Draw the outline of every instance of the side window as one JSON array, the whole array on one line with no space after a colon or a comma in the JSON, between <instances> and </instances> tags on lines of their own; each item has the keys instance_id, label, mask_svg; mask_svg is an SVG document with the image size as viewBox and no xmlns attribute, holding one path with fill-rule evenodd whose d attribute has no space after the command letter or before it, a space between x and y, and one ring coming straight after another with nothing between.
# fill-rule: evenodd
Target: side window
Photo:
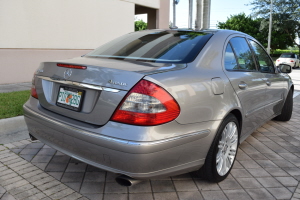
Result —
<instances>
[{"instance_id":1,"label":"side window","mask_svg":"<svg viewBox=\"0 0 300 200\"><path fill-rule=\"evenodd\" d=\"M230 40L230 42L237 57L238 64L239 66L239 70L252 71L256 71L256 68L252 53L248 44L245 38L239 37L235 37Z\"/></svg>"},{"instance_id":2,"label":"side window","mask_svg":"<svg viewBox=\"0 0 300 200\"><path fill-rule=\"evenodd\" d=\"M224 63L226 69L229 70L238 70L238 66L234 53L230 44L231 43L228 43L226 49Z\"/></svg>"},{"instance_id":3,"label":"side window","mask_svg":"<svg viewBox=\"0 0 300 200\"><path fill-rule=\"evenodd\" d=\"M259 44L252 40L250 40L251 46L252 46L257 58L261 73L262 72L267 72L274 73L275 70L274 69L273 61L271 60L265 51Z\"/></svg>"}]
</instances>

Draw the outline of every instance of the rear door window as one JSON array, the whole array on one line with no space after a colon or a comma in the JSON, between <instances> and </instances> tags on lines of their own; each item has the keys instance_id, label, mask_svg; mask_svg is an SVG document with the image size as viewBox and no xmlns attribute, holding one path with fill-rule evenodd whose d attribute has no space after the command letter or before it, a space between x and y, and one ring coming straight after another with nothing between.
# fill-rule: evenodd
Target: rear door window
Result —
<instances>
[{"instance_id":1,"label":"rear door window","mask_svg":"<svg viewBox=\"0 0 300 200\"><path fill-rule=\"evenodd\" d=\"M251 40L250 39L250 43L253 49L258 62L259 67L261 72L266 72L273 73L275 72L273 62L269 57L265 50L257 43L255 41Z\"/></svg>"},{"instance_id":2,"label":"rear door window","mask_svg":"<svg viewBox=\"0 0 300 200\"><path fill-rule=\"evenodd\" d=\"M231 46L230 43L228 43L226 49L224 63L226 71L227 70L238 70L239 68L237 61Z\"/></svg>"},{"instance_id":3,"label":"rear door window","mask_svg":"<svg viewBox=\"0 0 300 200\"><path fill-rule=\"evenodd\" d=\"M233 69L236 70L251 71L255 71L257 70L256 67L254 60L253 55L249 46L245 38L239 37L235 37L230 40L230 42L237 59L238 65L238 69Z\"/></svg>"}]
</instances>

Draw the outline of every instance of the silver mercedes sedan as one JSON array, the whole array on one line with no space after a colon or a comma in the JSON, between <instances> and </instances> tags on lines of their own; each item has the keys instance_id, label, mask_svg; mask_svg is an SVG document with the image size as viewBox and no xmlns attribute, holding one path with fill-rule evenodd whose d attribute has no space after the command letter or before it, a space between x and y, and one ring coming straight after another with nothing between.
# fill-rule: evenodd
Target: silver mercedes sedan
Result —
<instances>
[{"instance_id":1,"label":"silver mercedes sedan","mask_svg":"<svg viewBox=\"0 0 300 200\"><path fill-rule=\"evenodd\" d=\"M259 42L249 35L239 32L227 30L178 30L149 30L130 33L105 44L84 56L72 59L41 63L32 80L31 98L24 105L25 119L32 139L36 139L74 158L94 166L121 175L115 180L124 185L131 185L134 180L148 179L156 177L176 175L193 171L210 181L217 182L224 180L230 172L235 160L239 144L259 127L269 120L288 121L291 117L293 106L293 93L294 87L290 77L291 67L283 64L276 67L271 59Z\"/></svg>"}]
</instances>

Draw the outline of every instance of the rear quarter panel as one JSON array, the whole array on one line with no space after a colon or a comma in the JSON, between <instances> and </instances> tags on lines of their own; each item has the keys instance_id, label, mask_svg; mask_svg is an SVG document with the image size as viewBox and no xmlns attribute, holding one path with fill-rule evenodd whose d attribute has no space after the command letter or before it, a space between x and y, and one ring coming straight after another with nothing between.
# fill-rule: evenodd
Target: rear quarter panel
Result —
<instances>
[{"instance_id":1,"label":"rear quarter panel","mask_svg":"<svg viewBox=\"0 0 300 200\"><path fill-rule=\"evenodd\" d=\"M221 120L233 109L240 109L240 103L228 79L225 75L222 69L223 57L223 47L226 36L216 33L208 42L194 61L188 64L187 68L181 70L158 74L154 74L146 77L145 78L163 87L176 99L180 106L181 112L176 121L181 124L186 124L214 120ZM221 82L220 81L217 87L211 79L220 78ZM215 95L216 87L219 92Z\"/></svg>"}]
</instances>

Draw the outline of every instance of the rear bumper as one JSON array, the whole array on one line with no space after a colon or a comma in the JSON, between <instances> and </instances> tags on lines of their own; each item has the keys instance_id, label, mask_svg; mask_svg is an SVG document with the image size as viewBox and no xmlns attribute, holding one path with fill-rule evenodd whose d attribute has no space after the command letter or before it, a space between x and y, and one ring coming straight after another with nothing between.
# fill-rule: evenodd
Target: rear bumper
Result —
<instances>
[{"instance_id":1,"label":"rear bumper","mask_svg":"<svg viewBox=\"0 0 300 200\"><path fill-rule=\"evenodd\" d=\"M46 144L70 156L89 164L114 173L124 174L133 178L142 179L164 176L174 175L196 170L204 164L205 158L219 123L218 121L201 123L201 127L206 127L208 128L193 132L189 131L194 129L195 124L189 125L181 125L188 132L164 139L148 141L136 141L108 136L106 132L118 132L129 135L131 130L125 129L125 125L112 122L108 122L105 126L92 128L82 126L72 124L68 121L61 120L61 118L53 118L53 115L49 116L44 108L40 108L31 107L31 103L27 102L24 106L24 116L30 133L35 137ZM137 127L142 134L149 134L150 127ZM38 100L32 99L28 101L37 101ZM153 135L158 134L153 131Z\"/></svg>"}]
</instances>

